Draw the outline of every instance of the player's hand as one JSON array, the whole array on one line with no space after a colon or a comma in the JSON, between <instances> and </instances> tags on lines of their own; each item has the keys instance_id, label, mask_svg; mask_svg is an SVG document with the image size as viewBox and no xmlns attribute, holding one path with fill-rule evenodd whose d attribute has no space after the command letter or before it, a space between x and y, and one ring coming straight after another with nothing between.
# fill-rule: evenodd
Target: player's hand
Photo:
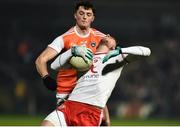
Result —
<instances>
[{"instance_id":1,"label":"player's hand","mask_svg":"<svg viewBox=\"0 0 180 127\"><path fill-rule=\"evenodd\" d=\"M122 53L121 49L118 45L118 47L115 48L117 49L109 51L105 57L103 59L103 63L107 62L110 58L114 57Z\"/></svg>"},{"instance_id":2,"label":"player's hand","mask_svg":"<svg viewBox=\"0 0 180 127\"><path fill-rule=\"evenodd\" d=\"M78 56L83 58L85 62L88 62L88 59L91 60L93 59L93 54L91 50L87 48L85 47L87 46L73 46L71 50L72 51L72 55L74 56Z\"/></svg>"},{"instance_id":3,"label":"player's hand","mask_svg":"<svg viewBox=\"0 0 180 127\"><path fill-rule=\"evenodd\" d=\"M57 87L57 84L55 80L48 75L47 75L42 78L43 82L43 83L46 87L48 89L52 91L55 91Z\"/></svg>"}]
</instances>

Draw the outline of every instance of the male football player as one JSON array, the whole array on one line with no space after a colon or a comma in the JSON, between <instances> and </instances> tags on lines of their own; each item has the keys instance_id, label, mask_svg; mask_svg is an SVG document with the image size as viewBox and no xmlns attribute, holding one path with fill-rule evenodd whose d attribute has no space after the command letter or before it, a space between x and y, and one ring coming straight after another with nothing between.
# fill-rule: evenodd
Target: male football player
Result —
<instances>
[{"instance_id":1,"label":"male football player","mask_svg":"<svg viewBox=\"0 0 180 127\"><path fill-rule=\"evenodd\" d=\"M78 80L77 84L69 96L67 100L62 105L58 107L58 112L55 111L48 115L45 120L50 121L51 125L60 126L99 126L101 122L102 118L102 110L105 106L118 79L124 66L125 65L136 60L141 57L148 56L152 53L149 48L140 46L135 46L124 48L118 48L114 51L116 45L116 41L110 36L105 36L101 41L93 58L93 64L90 70ZM57 69L69 60L72 55L70 50L57 57L55 61L51 65L52 69ZM117 61L120 66L119 68L103 75L102 74L103 69L110 64L115 64Z\"/></svg>"},{"instance_id":2,"label":"male football player","mask_svg":"<svg viewBox=\"0 0 180 127\"><path fill-rule=\"evenodd\" d=\"M77 47L82 45L90 49L94 54L100 41L100 40L106 35L101 32L93 28L91 28L91 25L95 18L95 10L91 2L80 2L76 4L74 11L74 17L76 22L75 25L66 32L63 34L59 36L50 44L47 47L38 57L36 60L36 67L38 72L42 78L43 82L43 83L48 89L53 91L57 91L56 97L57 97L59 103L66 99L67 97L71 92L75 86L77 81L77 71L69 65L65 66L65 67L60 69L57 75L56 82L49 74L47 68L47 62L56 57L58 54L73 48L72 54L77 56L81 56L85 59L86 59L85 55L91 54L92 53L85 49L87 48L81 47ZM81 53L80 50L84 50Z\"/></svg>"}]
</instances>

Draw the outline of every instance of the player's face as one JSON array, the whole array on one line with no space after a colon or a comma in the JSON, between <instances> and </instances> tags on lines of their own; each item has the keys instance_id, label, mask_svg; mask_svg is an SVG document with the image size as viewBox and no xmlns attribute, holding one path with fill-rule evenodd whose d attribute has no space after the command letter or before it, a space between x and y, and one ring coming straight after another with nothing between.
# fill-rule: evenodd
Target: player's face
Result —
<instances>
[{"instance_id":1,"label":"player's face","mask_svg":"<svg viewBox=\"0 0 180 127\"><path fill-rule=\"evenodd\" d=\"M82 6L80 6L76 13L75 12L74 16L76 20L76 24L82 29L85 29L90 28L91 24L94 20L94 15L92 9L87 9L89 10L86 9Z\"/></svg>"},{"instance_id":2,"label":"player's face","mask_svg":"<svg viewBox=\"0 0 180 127\"><path fill-rule=\"evenodd\" d=\"M109 49L111 50L115 49L116 45L116 40L112 37L109 35L105 36L103 39L107 40L106 41L106 44Z\"/></svg>"}]
</instances>

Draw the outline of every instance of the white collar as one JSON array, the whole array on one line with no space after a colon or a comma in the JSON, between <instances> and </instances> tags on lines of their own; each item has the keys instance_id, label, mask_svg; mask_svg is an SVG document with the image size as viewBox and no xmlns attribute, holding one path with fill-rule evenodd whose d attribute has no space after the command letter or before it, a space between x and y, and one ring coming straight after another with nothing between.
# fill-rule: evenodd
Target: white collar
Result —
<instances>
[{"instance_id":1,"label":"white collar","mask_svg":"<svg viewBox=\"0 0 180 127\"><path fill-rule=\"evenodd\" d=\"M79 34L77 30L77 27L75 25L74 29L75 33L80 37L85 38L89 36L90 34L91 28L88 33L89 34L83 35Z\"/></svg>"}]
</instances>

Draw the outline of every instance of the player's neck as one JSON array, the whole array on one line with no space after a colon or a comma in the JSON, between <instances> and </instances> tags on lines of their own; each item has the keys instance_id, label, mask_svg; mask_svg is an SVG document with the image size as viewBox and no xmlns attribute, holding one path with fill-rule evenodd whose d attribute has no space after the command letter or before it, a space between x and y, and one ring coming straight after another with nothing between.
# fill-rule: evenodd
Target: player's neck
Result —
<instances>
[{"instance_id":1,"label":"player's neck","mask_svg":"<svg viewBox=\"0 0 180 127\"><path fill-rule=\"evenodd\" d=\"M85 36L85 35L89 34L90 30L90 28L81 28L77 25L76 24L75 28L79 35Z\"/></svg>"}]
</instances>

